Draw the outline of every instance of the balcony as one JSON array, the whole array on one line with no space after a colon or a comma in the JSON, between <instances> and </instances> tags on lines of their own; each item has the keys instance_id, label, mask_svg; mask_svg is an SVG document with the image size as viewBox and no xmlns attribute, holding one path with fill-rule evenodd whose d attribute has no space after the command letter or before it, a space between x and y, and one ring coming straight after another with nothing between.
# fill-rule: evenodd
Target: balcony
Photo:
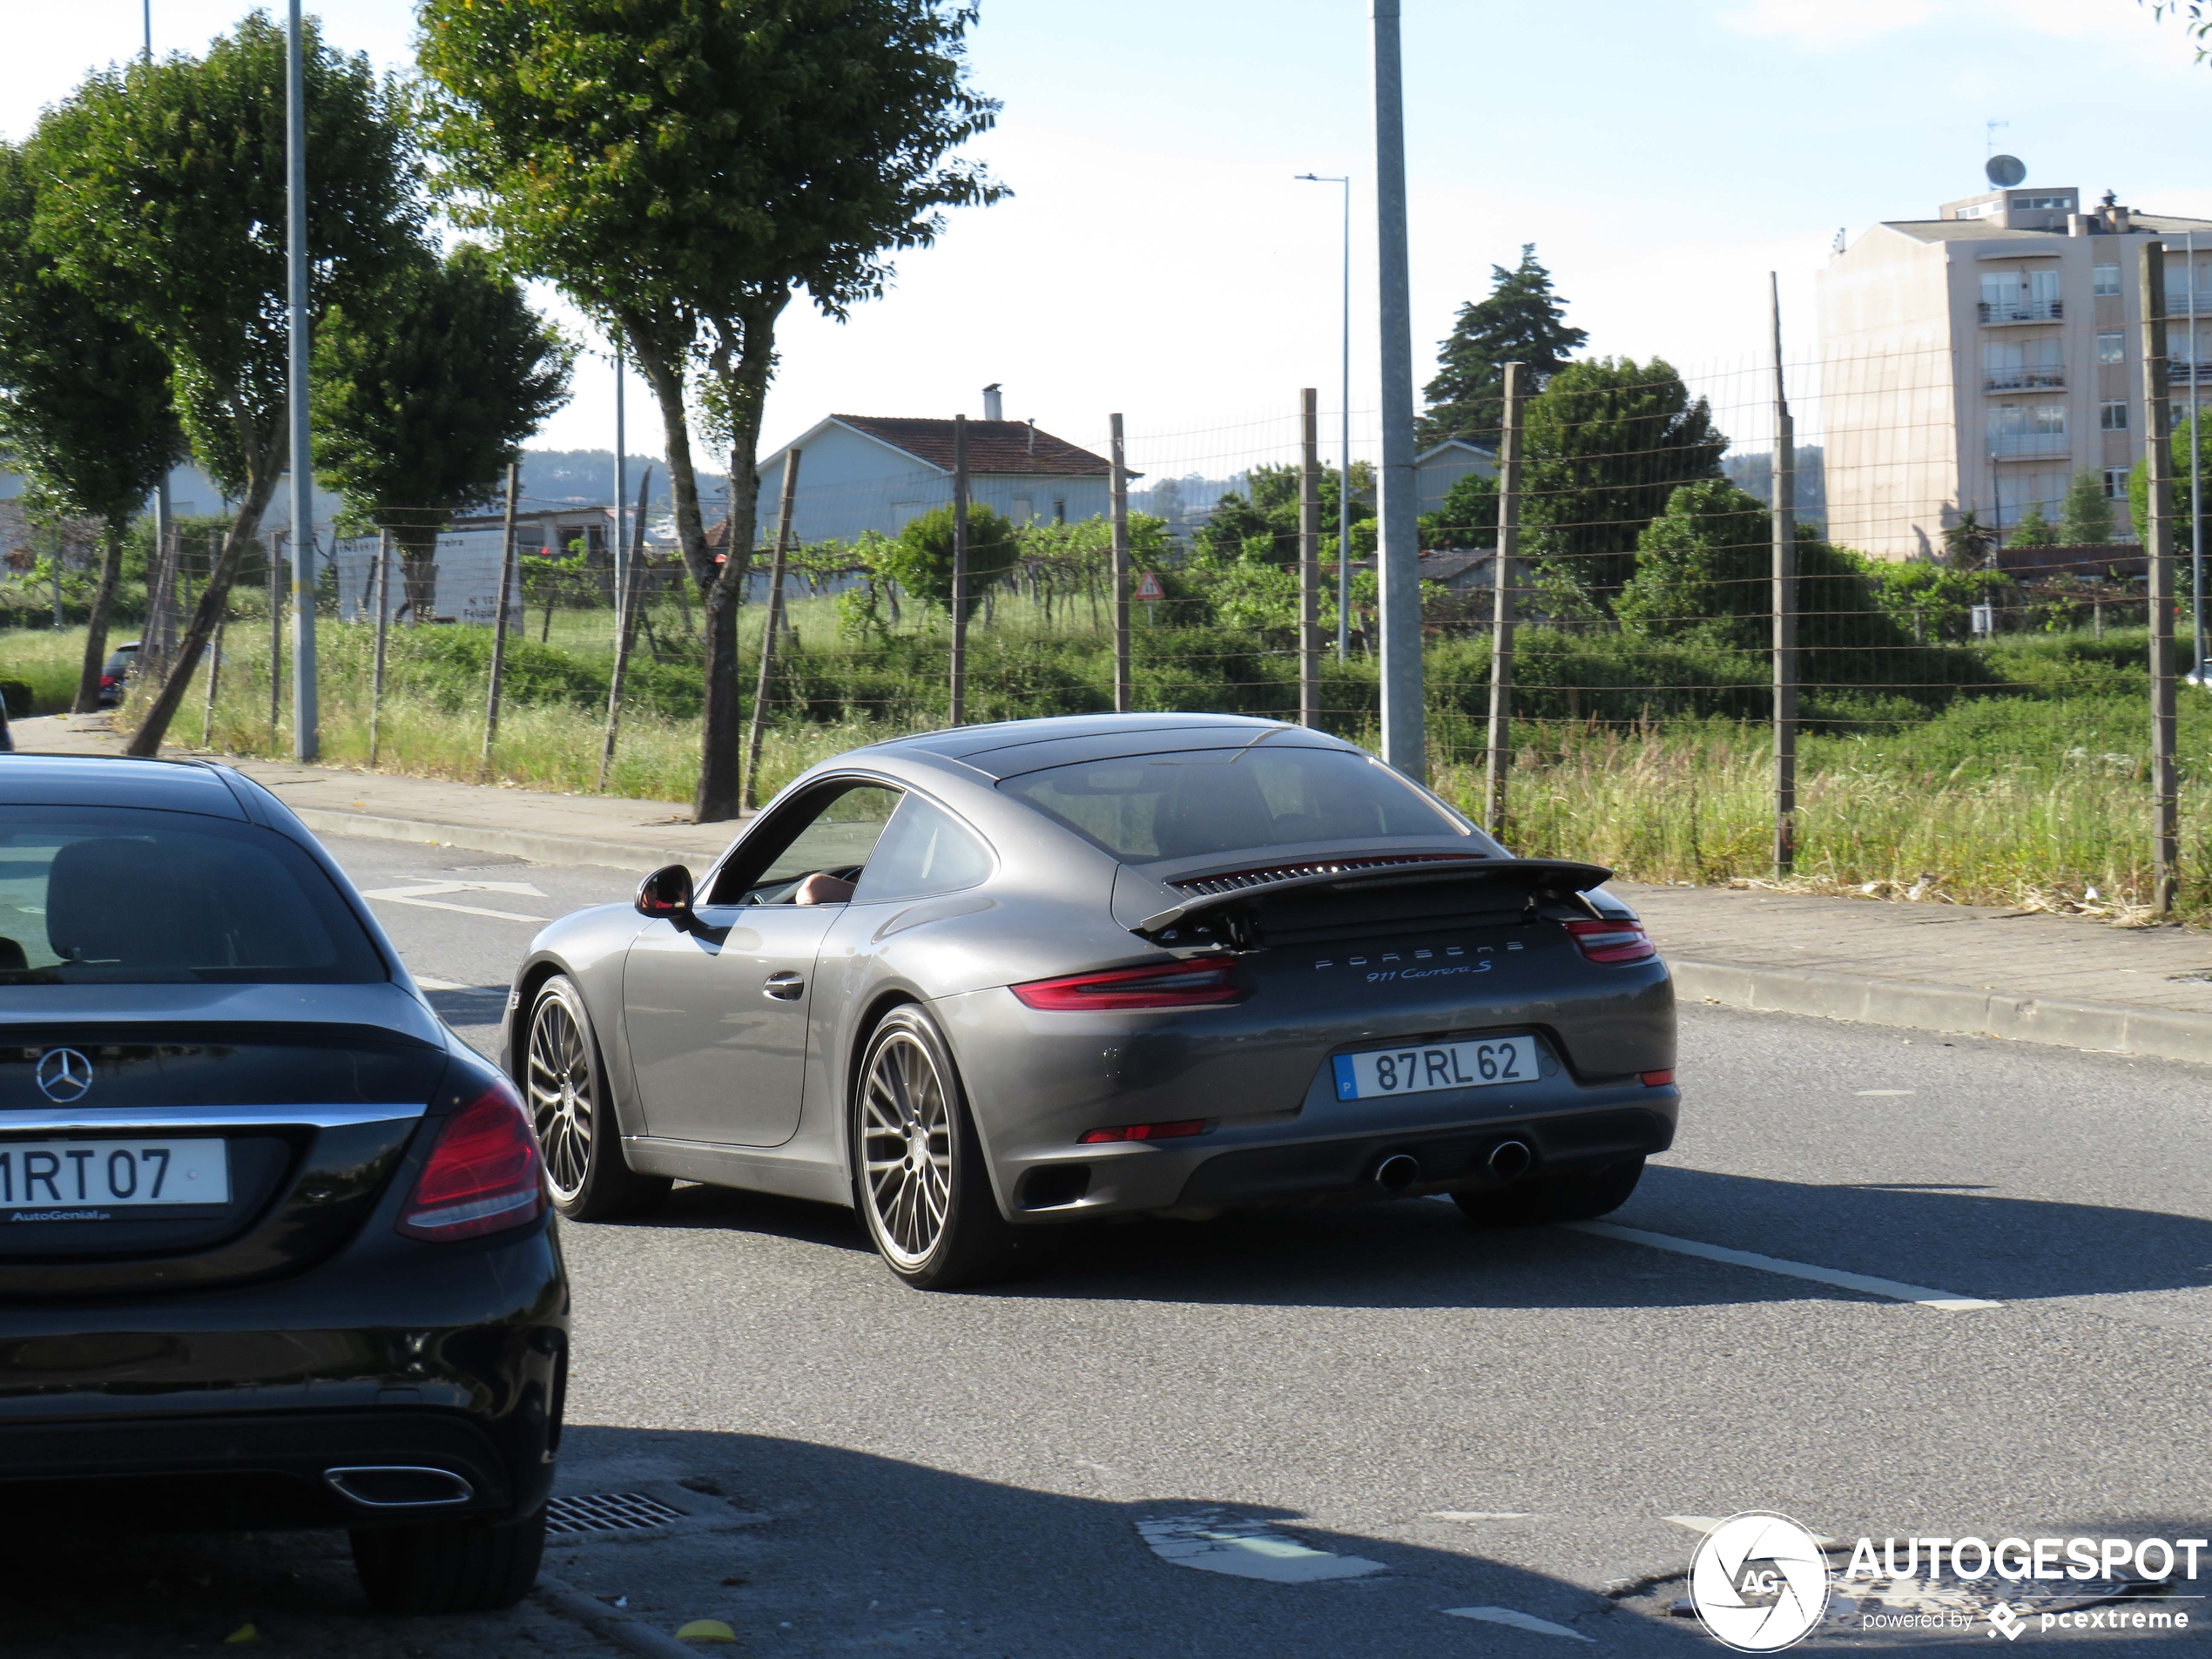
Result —
<instances>
[{"instance_id":1,"label":"balcony","mask_svg":"<svg viewBox=\"0 0 2212 1659\"><path fill-rule=\"evenodd\" d=\"M2054 321L2063 320L2063 300L2055 299L1979 302L1979 319L1984 324Z\"/></svg>"},{"instance_id":2,"label":"balcony","mask_svg":"<svg viewBox=\"0 0 2212 1659\"><path fill-rule=\"evenodd\" d=\"M2063 368L2039 366L1986 370L1985 390L1990 393L2010 392L2031 389L2063 389L2067 382Z\"/></svg>"},{"instance_id":3,"label":"balcony","mask_svg":"<svg viewBox=\"0 0 2212 1659\"><path fill-rule=\"evenodd\" d=\"M2070 440L2067 433L2028 433L1993 434L1988 437L1989 453L1993 460L2061 457L2070 455Z\"/></svg>"},{"instance_id":4,"label":"balcony","mask_svg":"<svg viewBox=\"0 0 2212 1659\"><path fill-rule=\"evenodd\" d=\"M2186 386L2191 380L2191 363L2168 358L2168 378L2171 384ZM2201 392L2212 391L2212 359L2199 361L2195 366L2196 381Z\"/></svg>"}]
</instances>

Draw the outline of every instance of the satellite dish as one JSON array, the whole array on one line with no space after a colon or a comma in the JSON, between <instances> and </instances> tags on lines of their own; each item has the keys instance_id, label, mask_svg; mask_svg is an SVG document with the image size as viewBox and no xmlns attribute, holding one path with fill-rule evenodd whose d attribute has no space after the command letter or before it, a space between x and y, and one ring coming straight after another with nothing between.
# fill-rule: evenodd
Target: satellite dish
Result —
<instances>
[{"instance_id":1,"label":"satellite dish","mask_svg":"<svg viewBox=\"0 0 2212 1659\"><path fill-rule=\"evenodd\" d=\"M1986 178L1992 185L2000 188L2009 188L2021 185L2027 175L2026 166L2020 159L2008 154L1998 154L1988 158L1985 168Z\"/></svg>"}]
</instances>

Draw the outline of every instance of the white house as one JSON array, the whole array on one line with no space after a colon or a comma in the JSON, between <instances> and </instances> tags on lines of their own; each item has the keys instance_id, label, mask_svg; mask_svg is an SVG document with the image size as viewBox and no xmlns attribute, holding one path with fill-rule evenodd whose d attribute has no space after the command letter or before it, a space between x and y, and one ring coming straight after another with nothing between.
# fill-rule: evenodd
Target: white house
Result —
<instances>
[{"instance_id":1,"label":"white house","mask_svg":"<svg viewBox=\"0 0 2212 1659\"><path fill-rule=\"evenodd\" d=\"M1494 452L1462 439L1454 438L1445 441L1415 457L1419 513L1426 516L1440 510L1452 487L1469 473L1493 477L1496 470Z\"/></svg>"},{"instance_id":2,"label":"white house","mask_svg":"<svg viewBox=\"0 0 2212 1659\"><path fill-rule=\"evenodd\" d=\"M894 536L914 517L952 501L954 421L950 419L832 415L762 460L759 520L762 538L772 536L787 455L800 450L794 498L793 536L799 543L852 539L867 529ZM986 419L966 423L971 500L990 507L1019 524L1037 522L1073 523L1109 514L1111 468L1108 461L1023 421Z\"/></svg>"}]
</instances>

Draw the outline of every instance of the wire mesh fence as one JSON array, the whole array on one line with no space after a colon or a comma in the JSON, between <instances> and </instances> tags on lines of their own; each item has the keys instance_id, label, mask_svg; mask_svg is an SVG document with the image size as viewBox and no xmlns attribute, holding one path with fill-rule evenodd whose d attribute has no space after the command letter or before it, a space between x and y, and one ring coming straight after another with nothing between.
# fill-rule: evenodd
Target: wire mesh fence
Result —
<instances>
[{"instance_id":1,"label":"wire mesh fence","mask_svg":"<svg viewBox=\"0 0 2212 1659\"><path fill-rule=\"evenodd\" d=\"M1784 529L1796 770L1788 880L1824 887L2147 914L2161 900L2153 718L2155 547L2191 542L2194 348L2165 355L2131 320L2119 361L2047 347L2047 318L1983 325L1974 342L1829 348L1784 361L1796 522ZM954 601L953 421L880 422L863 466L831 430L765 461L756 546L734 552L712 531L705 555L740 587L741 686L759 722L757 794L841 748L952 718L954 638L964 644L961 717L971 722L1114 709L1217 711L1302 720L1372 746L1380 725L1373 411L1352 410L1351 455L1339 454L1336 401L1287 388L1263 407L1210 421L1126 422L1125 554L1118 585L1109 422L1065 439L1016 421L968 422L963 604ZM1426 744L1432 784L1521 851L1591 858L1649 881L1777 879L1777 368L1757 348L1739 362L1681 372L1660 360L1578 361L1517 403L1518 475L1501 511L1497 431L1430 433L1417 467ZM325 539L324 752L342 762L367 758L377 618L389 635L378 738L380 765L459 776L478 769L491 624L505 612L507 711L493 772L540 785L685 799L697 769L703 615L670 526L652 523L625 565L608 505L522 497L503 608L501 523L424 523L386 578L374 537ZM240 750L283 747L281 589L246 587L182 735ZM2175 748L2182 833L2172 869L2183 909L2212 908L2202 822L2212 705L2185 688ZM2170 393L2178 421L2175 517L2160 529L2144 462ZM1514 624L1501 803L1486 792L1500 617ZM777 504L785 466L796 466L772 661L762 677ZM178 594L203 581L219 528L186 529L170 562ZM611 699L623 590L633 570L632 656ZM2185 602L2161 613L2190 637L2195 617Z\"/></svg>"}]
</instances>

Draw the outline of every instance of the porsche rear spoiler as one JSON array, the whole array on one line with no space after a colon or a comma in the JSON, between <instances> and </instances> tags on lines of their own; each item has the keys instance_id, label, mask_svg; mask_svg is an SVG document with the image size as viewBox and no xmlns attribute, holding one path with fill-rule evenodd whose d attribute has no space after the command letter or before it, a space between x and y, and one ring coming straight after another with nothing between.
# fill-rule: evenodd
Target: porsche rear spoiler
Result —
<instances>
[{"instance_id":1,"label":"porsche rear spoiler","mask_svg":"<svg viewBox=\"0 0 2212 1659\"><path fill-rule=\"evenodd\" d=\"M1149 936L1232 904L1318 887L1347 894L1404 887L1504 884L1537 899L1561 898L1595 888L1612 877L1611 869L1581 861L1543 859L1423 857L1359 867L1366 860L1314 861L1211 875L1190 873L1163 885L1187 890L1183 901L1140 921L1132 930Z\"/></svg>"}]
</instances>

